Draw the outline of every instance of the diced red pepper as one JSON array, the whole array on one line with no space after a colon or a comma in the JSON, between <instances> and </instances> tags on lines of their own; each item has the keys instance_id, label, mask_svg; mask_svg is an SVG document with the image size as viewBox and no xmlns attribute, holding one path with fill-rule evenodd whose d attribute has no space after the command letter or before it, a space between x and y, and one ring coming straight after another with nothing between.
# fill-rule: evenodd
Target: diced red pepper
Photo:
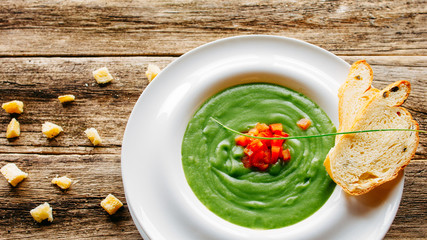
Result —
<instances>
[{"instance_id":1,"label":"diced red pepper","mask_svg":"<svg viewBox=\"0 0 427 240\"><path fill-rule=\"evenodd\" d=\"M273 146L275 145L271 146L271 162L269 163L276 163L282 151L282 147L280 146Z\"/></svg>"},{"instance_id":2,"label":"diced red pepper","mask_svg":"<svg viewBox=\"0 0 427 240\"><path fill-rule=\"evenodd\" d=\"M281 156L284 161L288 161L292 158L291 157L289 149L286 149L282 151L282 156Z\"/></svg>"},{"instance_id":3,"label":"diced red pepper","mask_svg":"<svg viewBox=\"0 0 427 240\"><path fill-rule=\"evenodd\" d=\"M257 152L263 150L264 150L268 147L265 145L264 145L260 139L255 139L250 143L248 144L247 148L251 149L253 152Z\"/></svg>"},{"instance_id":4,"label":"diced red pepper","mask_svg":"<svg viewBox=\"0 0 427 240\"><path fill-rule=\"evenodd\" d=\"M271 146L282 146L285 140L283 139L273 139L275 140L271 140ZM272 136L274 137L281 137L281 136L276 134L274 135Z\"/></svg>"},{"instance_id":5,"label":"diced red pepper","mask_svg":"<svg viewBox=\"0 0 427 240\"><path fill-rule=\"evenodd\" d=\"M297 126L301 128L302 130L306 130L310 127L311 123L312 122L308 119L304 118L302 119L301 119L297 122Z\"/></svg>"},{"instance_id":6,"label":"diced red pepper","mask_svg":"<svg viewBox=\"0 0 427 240\"><path fill-rule=\"evenodd\" d=\"M264 150L263 161L263 162L267 164L271 164L272 163L271 156L271 151L269 150L265 151Z\"/></svg>"},{"instance_id":7,"label":"diced red pepper","mask_svg":"<svg viewBox=\"0 0 427 240\"><path fill-rule=\"evenodd\" d=\"M241 146L245 147L250 143L250 139L248 137L244 136L240 136L242 135L239 136L235 138L236 144Z\"/></svg>"},{"instance_id":8,"label":"diced red pepper","mask_svg":"<svg viewBox=\"0 0 427 240\"><path fill-rule=\"evenodd\" d=\"M271 133L272 132L267 131L265 132L261 132L256 136L259 137L273 137ZM271 141L273 140L263 139L259 139L262 143L268 147L272 146L271 145Z\"/></svg>"},{"instance_id":9,"label":"diced red pepper","mask_svg":"<svg viewBox=\"0 0 427 240\"><path fill-rule=\"evenodd\" d=\"M275 124L270 124L269 127L272 132L272 133L276 134L280 134L283 130L283 127L281 123L273 123Z\"/></svg>"},{"instance_id":10,"label":"diced red pepper","mask_svg":"<svg viewBox=\"0 0 427 240\"><path fill-rule=\"evenodd\" d=\"M242 162L245 168L250 168L252 165L249 157L247 156L245 156L242 158Z\"/></svg>"},{"instance_id":11,"label":"diced red pepper","mask_svg":"<svg viewBox=\"0 0 427 240\"><path fill-rule=\"evenodd\" d=\"M283 132L279 133L274 134L278 137L288 137L289 135L287 133Z\"/></svg>"},{"instance_id":12,"label":"diced red pepper","mask_svg":"<svg viewBox=\"0 0 427 240\"><path fill-rule=\"evenodd\" d=\"M260 133L259 132L257 129L253 128L254 129L250 129L248 132L248 135L255 136L256 136Z\"/></svg>"},{"instance_id":13,"label":"diced red pepper","mask_svg":"<svg viewBox=\"0 0 427 240\"><path fill-rule=\"evenodd\" d=\"M268 166L269 168L269 164L262 164L258 166L258 168L260 171L264 171L267 170Z\"/></svg>"},{"instance_id":14,"label":"diced red pepper","mask_svg":"<svg viewBox=\"0 0 427 240\"><path fill-rule=\"evenodd\" d=\"M288 161L290 158L290 154L289 149L283 150L283 143L286 141L283 139L260 139L242 136L235 137L236 144L245 147L244 152L245 156L242 158L242 162L245 168L255 168L261 171L267 170L269 166L276 163L279 159L283 159L283 161ZM282 124L278 123L267 125L263 123L257 123L257 125L253 128L248 131L248 135L255 137L274 138L286 137L290 135L283 132L283 128Z\"/></svg>"},{"instance_id":15,"label":"diced red pepper","mask_svg":"<svg viewBox=\"0 0 427 240\"><path fill-rule=\"evenodd\" d=\"M245 148L244 150L244 154L245 152L246 156L251 157L253 155L254 151L253 150L249 148Z\"/></svg>"},{"instance_id":16,"label":"diced red pepper","mask_svg":"<svg viewBox=\"0 0 427 240\"><path fill-rule=\"evenodd\" d=\"M269 164L265 162L265 160L266 152L262 151L260 151L255 154L254 154L252 158L252 162L253 166L257 168L262 171L266 170L269 166Z\"/></svg>"},{"instance_id":17,"label":"diced red pepper","mask_svg":"<svg viewBox=\"0 0 427 240\"><path fill-rule=\"evenodd\" d=\"M259 132L263 132L268 130L270 129L268 125L264 123L257 123L255 127Z\"/></svg>"}]
</instances>

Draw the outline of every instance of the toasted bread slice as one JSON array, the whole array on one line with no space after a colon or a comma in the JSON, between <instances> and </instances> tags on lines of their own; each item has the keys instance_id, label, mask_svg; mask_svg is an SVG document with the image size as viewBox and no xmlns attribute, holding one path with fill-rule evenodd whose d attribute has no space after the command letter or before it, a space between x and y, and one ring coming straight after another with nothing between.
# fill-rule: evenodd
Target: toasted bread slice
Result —
<instances>
[{"instance_id":1,"label":"toasted bread slice","mask_svg":"<svg viewBox=\"0 0 427 240\"><path fill-rule=\"evenodd\" d=\"M339 185L348 193L354 195L359 195L367 192L379 185L393 179L397 176L399 171L409 164L410 159L415 155L419 140L418 132L400 131L388 131L386 132L374 132L343 135L336 143L334 148L329 152L328 157L324 164L328 172L335 182ZM419 129L418 123L412 119L411 114L405 109L399 106L405 101L409 94L410 90L410 83L407 81L399 81L390 85L383 90L379 92L363 106L356 116L353 124L349 130L354 131L376 129Z\"/></svg>"},{"instance_id":2,"label":"toasted bread slice","mask_svg":"<svg viewBox=\"0 0 427 240\"><path fill-rule=\"evenodd\" d=\"M342 132L349 131L354 122L356 115L367 102L376 94L380 91L372 86L373 78L373 71L369 64L364 60L359 60L351 65L348 75L344 84L341 85L338 91L339 103L338 107L339 115L339 125L338 132ZM331 177L333 176L329 171L329 153L324 162L326 169ZM338 142L344 135L337 135L335 141Z\"/></svg>"},{"instance_id":3,"label":"toasted bread slice","mask_svg":"<svg viewBox=\"0 0 427 240\"><path fill-rule=\"evenodd\" d=\"M375 94L379 92L379 90L371 86L373 79L373 73L372 69L368 63L364 60L361 60L354 63L351 67L348 75L344 84L340 87L338 92L339 102L339 128L337 132L348 131L353 124L355 118L358 112ZM338 135L336 141L342 136Z\"/></svg>"},{"instance_id":4,"label":"toasted bread slice","mask_svg":"<svg viewBox=\"0 0 427 240\"><path fill-rule=\"evenodd\" d=\"M373 71L369 64L364 60L359 60L350 67L349 73L344 84L342 84L338 91L339 103L338 107L339 115L339 125L338 132L342 132L349 131L354 122L356 115L367 102L376 94L380 91L372 86L373 78ZM326 169L331 177L333 176L329 170L330 160L328 154L324 162ZM335 141L338 142L344 135L337 135Z\"/></svg>"}]
</instances>

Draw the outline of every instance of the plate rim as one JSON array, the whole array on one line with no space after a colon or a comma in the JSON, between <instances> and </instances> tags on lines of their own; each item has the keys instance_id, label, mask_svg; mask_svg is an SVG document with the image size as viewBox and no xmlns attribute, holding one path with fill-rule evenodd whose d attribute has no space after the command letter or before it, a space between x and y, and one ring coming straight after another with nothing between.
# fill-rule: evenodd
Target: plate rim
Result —
<instances>
[{"instance_id":1,"label":"plate rim","mask_svg":"<svg viewBox=\"0 0 427 240\"><path fill-rule=\"evenodd\" d=\"M185 61L187 57L199 51L224 42L239 40L269 39L268 38L272 39L290 41L299 44L301 44L334 59L349 69L350 65L342 59L330 52L320 47L304 41L297 39L287 37L270 35L261 35L258 34L254 35L244 35L225 38L220 39L204 44L189 51L179 57L169 64L156 78L161 78L163 72L168 69L180 64L183 61ZM129 196L129 184L126 177L125 168L126 154L125 152L128 140L127 136L130 129L130 122L138 105L142 104L141 100L146 92L150 92L150 89L155 87L156 85L161 84L160 81L152 81L141 94L135 104L131 114L130 114L123 137L121 156L121 168L122 178L126 200L134 223L137 227L143 238L152 239L140 224L131 205L132 205L132 201ZM381 238L385 236L394 219L398 209L395 207L393 215L387 223L388 227L383 230L379 237ZM402 191L400 191L399 202L399 207L403 188L402 186Z\"/></svg>"}]
</instances>

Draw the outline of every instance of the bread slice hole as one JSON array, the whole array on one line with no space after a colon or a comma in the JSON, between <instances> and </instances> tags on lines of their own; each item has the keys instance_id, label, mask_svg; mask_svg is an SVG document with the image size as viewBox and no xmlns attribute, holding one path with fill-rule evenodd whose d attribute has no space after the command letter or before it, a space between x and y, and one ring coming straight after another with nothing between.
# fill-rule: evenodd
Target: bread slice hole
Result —
<instances>
[{"instance_id":1,"label":"bread slice hole","mask_svg":"<svg viewBox=\"0 0 427 240\"><path fill-rule=\"evenodd\" d=\"M397 92L399 89L399 87L397 86L395 86L391 88L390 91L393 92Z\"/></svg>"},{"instance_id":2,"label":"bread slice hole","mask_svg":"<svg viewBox=\"0 0 427 240\"><path fill-rule=\"evenodd\" d=\"M362 174L359 178L359 180L366 180L375 179L379 177L374 174L370 172L366 172Z\"/></svg>"}]
</instances>

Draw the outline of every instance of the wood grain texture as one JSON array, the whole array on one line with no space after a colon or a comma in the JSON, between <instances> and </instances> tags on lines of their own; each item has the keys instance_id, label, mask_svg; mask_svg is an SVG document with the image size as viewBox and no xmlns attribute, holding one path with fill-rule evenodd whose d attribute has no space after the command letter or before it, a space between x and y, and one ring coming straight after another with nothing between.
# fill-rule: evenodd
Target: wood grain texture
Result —
<instances>
[{"instance_id":1,"label":"wood grain texture","mask_svg":"<svg viewBox=\"0 0 427 240\"><path fill-rule=\"evenodd\" d=\"M100 203L110 192L125 203L120 171L120 156L107 154L99 155L58 155L54 156L35 154L8 154L1 157L1 165L10 162L16 163L20 168L28 173L29 177L22 182L16 187L11 187L3 178L0 182L0 239L73 239L112 238L135 239L140 238L131 218L126 203L116 214L111 216L100 207ZM32 218L28 211L47 201L53 209L54 222L38 224ZM69 189L64 191L51 183L52 177L66 175L75 181Z\"/></svg>"},{"instance_id":2,"label":"wood grain texture","mask_svg":"<svg viewBox=\"0 0 427 240\"><path fill-rule=\"evenodd\" d=\"M0 114L0 153L29 153L52 154L120 154L120 147L127 120L136 101L148 83L145 73L147 64L154 63L163 68L174 59L169 57L155 58L146 57L140 58L130 58L11 58L0 59L0 86L0 101L5 102L15 99L23 101L25 105L25 112L16 118L21 124L21 136L17 139L9 140L5 138L6 127L12 117L2 110ZM46 139L41 133L41 124L46 121L51 121L63 127L65 132L52 140ZM112 83L105 86L98 85L92 75L92 71L106 65L115 79ZM103 145L93 148L83 132L88 127L95 127L103 139ZM64 105L59 102L57 97L64 94L73 94L77 97L74 102Z\"/></svg>"},{"instance_id":3,"label":"wood grain texture","mask_svg":"<svg viewBox=\"0 0 427 240\"><path fill-rule=\"evenodd\" d=\"M424 0L350 1L238 0L222 1L192 0L64 0L59 2L51 0L2 0L0 4L0 103L19 98L26 104L24 113L17 117L0 110L0 167L12 161L31 175L14 189L0 175L0 239L142 239L132 221L125 198L121 179L120 160L121 143L128 118L136 101L148 84L144 72L148 63L154 63L163 68L182 54L205 43L226 37L251 34L266 34L296 38L317 45L338 55L349 63L365 58L374 70L374 87L382 88L394 81L405 79L412 83L412 93L404 105L419 123L421 129L427 129L427 80L427 5ZM427 135L422 133L416 155L405 170L405 186L401 204L396 217L385 239L427 239L427 188L425 180L427 176ZM29 210L44 202L49 202L53 208L54 222L50 224L37 224L29 214ZM110 192L124 202L124 207L110 217L98 204ZM41 133L41 123L51 121L62 126L66 131L53 140L47 140ZM104 66L108 67L115 79L111 84L100 86L93 79L91 71ZM21 124L22 135L18 139L9 140L5 138L5 131L11 117L16 117ZM49 182L57 175L66 175L77 181L69 190L63 191ZM82 132L89 127L96 127L104 141L100 147L93 147ZM66 105L60 104L57 97L64 94L74 94L77 101Z\"/></svg>"},{"instance_id":4,"label":"wood grain texture","mask_svg":"<svg viewBox=\"0 0 427 240\"><path fill-rule=\"evenodd\" d=\"M177 57L147 57L49 58L30 57L26 58L0 58L0 102L16 99L22 100L26 103L25 112L17 118L21 122L22 136L12 141L5 139L4 132L11 117L2 110L0 114L0 166L12 161L31 175L14 189L4 179L0 179L0 227L1 239L31 239L35 238L52 239L75 239L112 238L141 239L132 221L126 203L121 180L120 161L121 142L128 117L139 96L148 84L144 72L148 63L154 63L163 68ZM424 204L427 197L425 177L427 160L426 145L426 135L423 134L416 156L406 169L406 179L402 202L396 217L385 239L422 239L427 237L426 205ZM405 105L423 129L427 128L426 118L427 108L425 101L426 97L427 82L423 79L427 72L426 57L341 56L350 63L360 59L365 59L373 66L375 87L383 87L396 80L406 79L412 82L413 90ZM54 212L54 222L50 224L38 224L30 217L29 210L46 201L52 205ZM109 216L98 204L108 193L112 193L125 203L125 207L113 216ZM65 132L52 141L46 140L40 132L43 121L50 121L63 125ZM96 84L91 74L93 70L106 65L116 79L110 84L102 87ZM92 147L83 132L86 127L96 127L105 141L101 147ZM66 175L77 181L68 191L62 191L50 183L51 179L57 175ZM66 93L76 94L76 101L68 105L61 105L56 96Z\"/></svg>"},{"instance_id":5,"label":"wood grain texture","mask_svg":"<svg viewBox=\"0 0 427 240\"><path fill-rule=\"evenodd\" d=\"M1 164L13 162L29 173L29 177L22 182L15 188L11 187L6 181L0 181L0 224L1 239L85 239L102 238L117 239L140 239L139 234L134 226L127 207L123 192L120 171L120 157L116 155L108 155L84 156L78 155L52 156L28 154L8 154L2 156ZM406 178L402 202L396 217L385 239L423 239L427 238L426 229L426 207L422 199L426 199L427 195L426 189L427 165L427 160L412 161L405 171ZM30 210L43 202L49 202L53 209L54 221L50 224L39 224L34 221L29 213ZM125 203L124 207L113 216L109 216L99 205L100 201L111 192ZM50 183L51 179L57 175L66 175L75 180L79 180L69 190L63 191Z\"/></svg>"},{"instance_id":6,"label":"wood grain texture","mask_svg":"<svg viewBox=\"0 0 427 240\"><path fill-rule=\"evenodd\" d=\"M215 1L174 0L97 1L65 0L60 2L51 0L33 0L29 1L3 0L0 4L0 56L122 56L137 55L176 56L205 43L222 38L246 34L269 34L301 39L341 55L426 55L427 51L427 5L424 0L398 1L353 1L349 0L303 1L280 0L260 1L249 0Z\"/></svg>"},{"instance_id":7,"label":"wood grain texture","mask_svg":"<svg viewBox=\"0 0 427 240\"><path fill-rule=\"evenodd\" d=\"M0 153L84 154L119 154L122 138L128 117L136 101L148 83L144 73L148 63L154 63L163 68L177 58L169 57L108 57L104 58L0 58L0 65L0 94L0 101L5 102L16 99L22 101L26 104L24 113L16 118L21 124L22 135L16 140L7 140L4 133L11 118L6 112L0 111L0 146ZM427 81L423 80L427 72L427 57L399 57L391 58L387 57L379 58L367 58L374 70L374 86L381 88L397 80L406 79L412 83L412 92L405 104L422 129L427 129L427 106L426 97ZM92 71L106 65L116 79L113 83L106 86L98 86L92 76ZM51 121L63 127L65 132L53 140L47 140L41 133L41 124L46 121ZM92 147L83 132L88 127L96 127L104 141L103 145L96 148ZM426 158L427 148L426 134L423 134L416 158ZM67 105L60 104L57 97L64 94L72 94L76 95L76 101ZM350 63L367 57L360 56L343 58ZM406 63L401 63L398 59L405 59Z\"/></svg>"}]
</instances>

